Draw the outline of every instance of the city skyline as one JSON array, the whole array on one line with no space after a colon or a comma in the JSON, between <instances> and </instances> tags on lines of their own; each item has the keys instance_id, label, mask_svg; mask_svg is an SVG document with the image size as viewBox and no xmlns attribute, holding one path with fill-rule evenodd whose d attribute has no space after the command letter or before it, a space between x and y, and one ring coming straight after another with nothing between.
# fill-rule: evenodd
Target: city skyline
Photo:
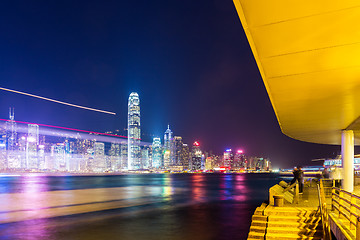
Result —
<instances>
[{"instance_id":1,"label":"city skyline","mask_svg":"<svg viewBox=\"0 0 360 240\"><path fill-rule=\"evenodd\" d=\"M165 144L161 144L161 138L154 137L152 143L143 142L140 138L140 96L133 91L129 96L128 109L128 139L114 139L114 137L126 138L118 135L118 131L102 133L66 128L26 122L16 121L14 108L9 107L9 119L0 125L0 151L0 167L1 171L19 172L26 171L55 172L92 173L120 172L133 170L168 171L180 172L189 171L209 171L230 170L236 171L272 170L267 159L268 165L260 164L264 158L257 158L249 157L249 164L241 149L236 152L241 153L243 158L225 156L231 149L226 150L223 157L204 150L197 141L193 143L191 149L183 141L181 136L175 136L168 125L163 138ZM42 128L54 128L54 130L46 130ZM57 129L67 129L67 131Z\"/></svg>"}]
</instances>

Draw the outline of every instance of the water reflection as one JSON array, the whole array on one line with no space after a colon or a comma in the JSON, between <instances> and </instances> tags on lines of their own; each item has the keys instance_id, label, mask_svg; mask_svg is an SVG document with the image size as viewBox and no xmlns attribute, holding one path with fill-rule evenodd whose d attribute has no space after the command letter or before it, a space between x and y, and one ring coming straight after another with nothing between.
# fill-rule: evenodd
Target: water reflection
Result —
<instances>
[{"instance_id":1,"label":"water reflection","mask_svg":"<svg viewBox=\"0 0 360 240\"><path fill-rule=\"evenodd\" d=\"M203 174L192 174L191 177L191 185L192 195L192 199L196 201L204 201L205 199L206 190L204 186L204 179L205 175Z\"/></svg>"}]
</instances>

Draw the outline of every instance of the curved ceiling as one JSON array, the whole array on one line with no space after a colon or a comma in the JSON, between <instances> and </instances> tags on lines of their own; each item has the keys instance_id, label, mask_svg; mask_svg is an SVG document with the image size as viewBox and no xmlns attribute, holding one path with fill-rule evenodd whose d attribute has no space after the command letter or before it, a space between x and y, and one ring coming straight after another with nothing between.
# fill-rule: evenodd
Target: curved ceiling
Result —
<instances>
[{"instance_id":1,"label":"curved ceiling","mask_svg":"<svg viewBox=\"0 0 360 240\"><path fill-rule=\"evenodd\" d=\"M346 0L342 1L334 0L297 0L293 1L283 0L233 0L265 85L280 126L284 134L298 140L309 142L328 144L341 144L341 129L354 130L355 143L359 145L360 129L360 48L360 2Z\"/></svg>"}]
</instances>

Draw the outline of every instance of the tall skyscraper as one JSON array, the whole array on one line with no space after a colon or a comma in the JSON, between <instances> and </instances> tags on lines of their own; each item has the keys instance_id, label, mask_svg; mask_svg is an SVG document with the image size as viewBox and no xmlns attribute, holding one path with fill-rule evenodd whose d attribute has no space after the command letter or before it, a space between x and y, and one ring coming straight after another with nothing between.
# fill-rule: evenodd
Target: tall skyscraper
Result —
<instances>
[{"instance_id":1,"label":"tall skyscraper","mask_svg":"<svg viewBox=\"0 0 360 240\"><path fill-rule=\"evenodd\" d=\"M7 153L7 167L10 169L17 169L21 168L21 163L17 157L16 152L17 149L16 145L17 135L17 130L16 123L14 119L14 108L9 108L9 119L6 123L5 125L6 131Z\"/></svg>"},{"instance_id":2,"label":"tall skyscraper","mask_svg":"<svg viewBox=\"0 0 360 240\"><path fill-rule=\"evenodd\" d=\"M39 125L35 124L28 124L28 133L27 137L26 154L26 168L29 169L38 169L39 165L37 152L38 148L39 140Z\"/></svg>"},{"instance_id":3,"label":"tall skyscraper","mask_svg":"<svg viewBox=\"0 0 360 240\"><path fill-rule=\"evenodd\" d=\"M164 167L169 167L169 166L174 164L174 157L173 134L168 125L168 127L164 135Z\"/></svg>"},{"instance_id":4,"label":"tall skyscraper","mask_svg":"<svg viewBox=\"0 0 360 240\"><path fill-rule=\"evenodd\" d=\"M174 142L173 146L174 154L174 161L173 165L180 166L182 162L182 150L183 146L182 137L178 136L174 136Z\"/></svg>"},{"instance_id":5,"label":"tall skyscraper","mask_svg":"<svg viewBox=\"0 0 360 240\"><path fill-rule=\"evenodd\" d=\"M155 168L161 168L163 166L162 159L162 152L161 139L159 138L153 138L152 149L152 167Z\"/></svg>"},{"instance_id":6,"label":"tall skyscraper","mask_svg":"<svg viewBox=\"0 0 360 240\"><path fill-rule=\"evenodd\" d=\"M140 132L140 103L139 96L136 92L132 92L129 97L128 104L128 169L130 170L141 169L142 167L141 161L140 140L141 137Z\"/></svg>"},{"instance_id":7,"label":"tall skyscraper","mask_svg":"<svg viewBox=\"0 0 360 240\"><path fill-rule=\"evenodd\" d=\"M195 141L192 147L191 157L191 161L190 165L191 165L190 169L193 171L201 170L202 164L202 155L203 157L202 151L201 151L199 142Z\"/></svg>"}]
</instances>

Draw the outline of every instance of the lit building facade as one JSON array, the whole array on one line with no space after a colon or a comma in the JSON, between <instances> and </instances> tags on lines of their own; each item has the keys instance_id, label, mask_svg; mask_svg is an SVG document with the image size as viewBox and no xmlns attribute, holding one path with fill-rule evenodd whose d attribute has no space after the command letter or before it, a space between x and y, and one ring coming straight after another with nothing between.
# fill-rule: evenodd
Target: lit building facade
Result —
<instances>
[{"instance_id":1,"label":"lit building facade","mask_svg":"<svg viewBox=\"0 0 360 240\"><path fill-rule=\"evenodd\" d=\"M201 170L202 166L203 155L201 150L199 142L195 141L192 147L191 157L190 170L195 171Z\"/></svg>"},{"instance_id":2,"label":"lit building facade","mask_svg":"<svg viewBox=\"0 0 360 240\"><path fill-rule=\"evenodd\" d=\"M164 166L165 168L170 166L173 165L174 165L174 143L173 134L168 125L168 127L164 135Z\"/></svg>"},{"instance_id":3,"label":"lit building facade","mask_svg":"<svg viewBox=\"0 0 360 240\"><path fill-rule=\"evenodd\" d=\"M153 138L152 149L152 168L158 168L158 169L163 167L162 151L161 140L160 138Z\"/></svg>"},{"instance_id":4,"label":"lit building facade","mask_svg":"<svg viewBox=\"0 0 360 240\"><path fill-rule=\"evenodd\" d=\"M140 101L139 96L136 92L132 92L129 97L128 102L128 169L131 170L141 169L142 167L141 159L140 142L141 135L140 128Z\"/></svg>"}]
</instances>

